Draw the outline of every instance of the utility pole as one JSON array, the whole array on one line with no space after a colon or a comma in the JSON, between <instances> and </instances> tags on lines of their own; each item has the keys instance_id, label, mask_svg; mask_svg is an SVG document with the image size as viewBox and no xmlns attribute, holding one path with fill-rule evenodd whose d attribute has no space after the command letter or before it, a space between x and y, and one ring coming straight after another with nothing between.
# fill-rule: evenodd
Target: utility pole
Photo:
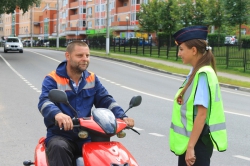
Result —
<instances>
[{"instance_id":1,"label":"utility pole","mask_svg":"<svg viewBox=\"0 0 250 166\"><path fill-rule=\"evenodd\" d=\"M56 24L57 32L56 44L57 50L59 47L59 0L57 0L57 24L56 22L57 26Z\"/></svg>"},{"instance_id":2,"label":"utility pole","mask_svg":"<svg viewBox=\"0 0 250 166\"><path fill-rule=\"evenodd\" d=\"M33 47L33 4L31 7L30 20L31 18L30 23L31 21L30 28L30 32L31 36L30 43L31 45L29 46Z\"/></svg>"},{"instance_id":3,"label":"utility pole","mask_svg":"<svg viewBox=\"0 0 250 166\"><path fill-rule=\"evenodd\" d=\"M107 0L107 14L106 29L106 55L110 54L109 53L109 44L110 46L109 41L110 43L109 36L109 0Z\"/></svg>"}]
</instances>

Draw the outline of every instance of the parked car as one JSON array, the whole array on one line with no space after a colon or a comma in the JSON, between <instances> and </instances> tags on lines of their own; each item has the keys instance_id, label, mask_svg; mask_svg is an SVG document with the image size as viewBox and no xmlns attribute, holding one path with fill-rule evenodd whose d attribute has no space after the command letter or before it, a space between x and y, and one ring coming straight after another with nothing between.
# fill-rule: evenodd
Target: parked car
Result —
<instances>
[{"instance_id":1,"label":"parked car","mask_svg":"<svg viewBox=\"0 0 250 166\"><path fill-rule=\"evenodd\" d=\"M131 37L133 38L129 38L128 42L132 42L131 45L137 46L135 45L142 46L145 45L143 46L148 46L152 45L152 43L147 41L148 40L146 40L142 38L141 38Z\"/></svg>"},{"instance_id":2,"label":"parked car","mask_svg":"<svg viewBox=\"0 0 250 166\"><path fill-rule=\"evenodd\" d=\"M50 43L46 43L49 41L46 39L40 39L42 40L38 40L36 43L36 46L41 46L39 47L44 46L48 46L46 45Z\"/></svg>"},{"instance_id":3,"label":"parked car","mask_svg":"<svg viewBox=\"0 0 250 166\"><path fill-rule=\"evenodd\" d=\"M123 38L115 37L117 38L113 38L113 43L112 44L116 46L118 46L120 42L120 47L121 46L127 45L127 39Z\"/></svg>"},{"instance_id":4,"label":"parked car","mask_svg":"<svg viewBox=\"0 0 250 166\"><path fill-rule=\"evenodd\" d=\"M224 44L230 44L235 45L233 44L238 44L238 40L236 36L227 36L226 35Z\"/></svg>"},{"instance_id":5,"label":"parked car","mask_svg":"<svg viewBox=\"0 0 250 166\"><path fill-rule=\"evenodd\" d=\"M48 41L46 42L44 42L43 46L45 47L49 47L50 42Z\"/></svg>"},{"instance_id":6,"label":"parked car","mask_svg":"<svg viewBox=\"0 0 250 166\"><path fill-rule=\"evenodd\" d=\"M22 42L24 47L30 47L31 45L31 41L29 40L25 40L23 41Z\"/></svg>"},{"instance_id":7,"label":"parked car","mask_svg":"<svg viewBox=\"0 0 250 166\"><path fill-rule=\"evenodd\" d=\"M4 45L4 52L7 53L9 51L20 51L18 52L23 53L23 45L21 41L18 37L8 37L6 40L5 44Z\"/></svg>"}]
</instances>

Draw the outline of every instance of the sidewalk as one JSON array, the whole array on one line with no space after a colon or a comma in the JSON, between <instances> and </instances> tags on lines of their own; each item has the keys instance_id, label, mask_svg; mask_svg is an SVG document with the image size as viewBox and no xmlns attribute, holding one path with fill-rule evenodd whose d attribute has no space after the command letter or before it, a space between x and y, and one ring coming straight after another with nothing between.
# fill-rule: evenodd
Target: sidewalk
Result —
<instances>
[{"instance_id":1,"label":"sidewalk","mask_svg":"<svg viewBox=\"0 0 250 166\"><path fill-rule=\"evenodd\" d=\"M188 69L190 70L191 68L192 67L184 64L180 64L172 62L155 59L146 57L141 57L128 55L124 55L112 53L110 54L117 56L131 57L133 58L142 60L147 61L158 63L165 64L163 65L171 66L179 68ZM223 72L217 72L218 76L219 76L231 79L236 80L247 82L249 82L250 84L250 77L240 76L235 74L231 74ZM250 89L248 88L240 87L232 85L224 84L221 83L220 85L223 87L231 88L232 89L239 90L243 91L250 92ZM98 51L91 51L93 54L98 53ZM178 73L177 75L179 75Z\"/></svg>"}]
</instances>

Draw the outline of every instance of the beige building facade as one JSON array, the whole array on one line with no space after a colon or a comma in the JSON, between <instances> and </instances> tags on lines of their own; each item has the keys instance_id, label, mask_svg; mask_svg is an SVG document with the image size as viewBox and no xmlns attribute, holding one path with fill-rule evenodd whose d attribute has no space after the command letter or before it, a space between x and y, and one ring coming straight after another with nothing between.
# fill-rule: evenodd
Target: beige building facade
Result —
<instances>
[{"instance_id":1,"label":"beige building facade","mask_svg":"<svg viewBox=\"0 0 250 166\"><path fill-rule=\"evenodd\" d=\"M18 8L11 14L3 14L0 18L0 37L17 36L23 40L32 38L33 40L40 39L56 38L57 36L61 37L65 37L68 39L85 39L88 35L95 34L105 34L107 25L107 0L42 0L40 4L32 6L28 12L24 13ZM109 0L109 14L108 25L111 33L115 36L130 38L138 36L137 32L139 28L136 13L139 12L141 3L148 3L148 0ZM59 2L59 6L57 6L57 1Z\"/></svg>"}]
</instances>

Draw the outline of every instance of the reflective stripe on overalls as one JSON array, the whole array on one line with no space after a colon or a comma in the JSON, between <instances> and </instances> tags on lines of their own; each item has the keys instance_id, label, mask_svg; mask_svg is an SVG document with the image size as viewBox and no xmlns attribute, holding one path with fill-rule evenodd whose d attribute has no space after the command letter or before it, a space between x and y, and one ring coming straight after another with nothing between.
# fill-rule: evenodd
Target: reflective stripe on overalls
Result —
<instances>
[{"instance_id":1,"label":"reflective stripe on overalls","mask_svg":"<svg viewBox=\"0 0 250 166\"><path fill-rule=\"evenodd\" d=\"M47 75L51 77L56 81L57 85L57 89L64 91L72 90L72 89L69 84L69 79L64 77L61 77L56 74L56 71L53 71ZM87 89L94 88L95 86L95 77L94 73L89 72L91 73L90 74L86 79L86 84L83 88L83 89ZM40 111L42 114L43 109L50 104L55 104L51 102L52 101L49 101L49 100L45 102L42 106Z\"/></svg>"},{"instance_id":2,"label":"reflective stripe on overalls","mask_svg":"<svg viewBox=\"0 0 250 166\"><path fill-rule=\"evenodd\" d=\"M207 74L208 82L210 93L210 105L208 109L209 113L208 117L206 119L206 123L208 124L210 131L210 136L212 141L214 145L218 151L225 151L227 147L227 138L224 112L223 105L221 98L220 90L218 81L216 75L213 70L210 66L205 66L200 69L197 72L192 83L187 89L183 97L183 105L179 105L176 100L178 95L181 91L183 87L179 89L175 97L173 110L172 119L170 130L170 134L169 138L170 148L176 155L181 155L186 151L189 139L193 126L194 118L193 120L194 114L194 106L193 106L197 85L198 83L199 73L204 72Z\"/></svg>"}]
</instances>

